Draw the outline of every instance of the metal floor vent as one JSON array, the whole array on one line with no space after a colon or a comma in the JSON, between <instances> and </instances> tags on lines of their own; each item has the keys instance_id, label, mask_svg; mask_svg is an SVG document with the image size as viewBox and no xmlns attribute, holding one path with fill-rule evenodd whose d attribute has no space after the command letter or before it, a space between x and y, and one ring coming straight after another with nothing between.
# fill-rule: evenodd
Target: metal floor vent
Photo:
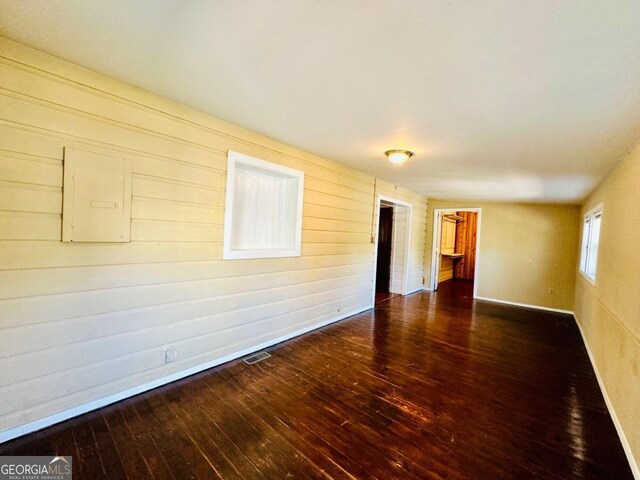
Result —
<instances>
[{"instance_id":1,"label":"metal floor vent","mask_svg":"<svg viewBox=\"0 0 640 480\"><path fill-rule=\"evenodd\" d=\"M265 351L263 351L251 355L242 359L245 364L250 365L257 363L266 359L270 357L271 355Z\"/></svg>"}]
</instances>

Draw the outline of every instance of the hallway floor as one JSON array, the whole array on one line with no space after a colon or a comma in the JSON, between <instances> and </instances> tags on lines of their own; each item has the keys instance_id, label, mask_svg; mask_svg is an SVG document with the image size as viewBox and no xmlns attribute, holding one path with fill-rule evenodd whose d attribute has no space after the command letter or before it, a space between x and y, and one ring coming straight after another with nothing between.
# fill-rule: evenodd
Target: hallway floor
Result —
<instances>
[{"instance_id":1,"label":"hallway floor","mask_svg":"<svg viewBox=\"0 0 640 480\"><path fill-rule=\"evenodd\" d=\"M268 349L272 357L251 367L238 360L82 416L37 433L0 445L0 455L73 455L74 478L166 478L283 479L287 478L364 479L632 479L630 470L576 326L571 317L472 300L469 282L443 283L437 294L424 292L388 299L369 311Z\"/></svg>"},{"instance_id":2,"label":"hallway floor","mask_svg":"<svg viewBox=\"0 0 640 480\"><path fill-rule=\"evenodd\" d=\"M398 295L398 294L393 293L389 292L376 292L375 295L375 304L388 300Z\"/></svg>"}]
</instances>

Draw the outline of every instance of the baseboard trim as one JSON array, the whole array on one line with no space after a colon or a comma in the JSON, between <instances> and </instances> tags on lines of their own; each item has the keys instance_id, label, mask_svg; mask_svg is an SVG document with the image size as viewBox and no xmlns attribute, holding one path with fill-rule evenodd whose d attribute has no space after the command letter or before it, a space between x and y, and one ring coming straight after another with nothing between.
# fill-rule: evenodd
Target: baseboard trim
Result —
<instances>
[{"instance_id":1,"label":"baseboard trim","mask_svg":"<svg viewBox=\"0 0 640 480\"><path fill-rule=\"evenodd\" d=\"M404 295L410 295L420 291L422 291L422 287L419 287L409 291Z\"/></svg>"},{"instance_id":2,"label":"baseboard trim","mask_svg":"<svg viewBox=\"0 0 640 480\"><path fill-rule=\"evenodd\" d=\"M422 291L432 292L433 290L432 288L425 286L423 288L422 286Z\"/></svg>"},{"instance_id":3,"label":"baseboard trim","mask_svg":"<svg viewBox=\"0 0 640 480\"><path fill-rule=\"evenodd\" d=\"M573 311L566 310L547 307L537 305L521 303L508 301L486 297L477 296L475 299L489 302L509 305L521 307L558 313L573 315Z\"/></svg>"},{"instance_id":4,"label":"baseboard trim","mask_svg":"<svg viewBox=\"0 0 640 480\"><path fill-rule=\"evenodd\" d=\"M640 480L640 468L634 456L627 438L618 418L612 403L609 397L602 378L596 364L595 359L589 346L582 326L574 313L574 319L579 330L589 358L597 379L599 386L604 398L607 408L612 419L631 469L633 475L636 480Z\"/></svg>"},{"instance_id":5,"label":"baseboard trim","mask_svg":"<svg viewBox=\"0 0 640 480\"><path fill-rule=\"evenodd\" d=\"M231 354L190 368L97 400L83 404L11 429L0 432L0 443L43 429L83 414L136 395L184 378L228 362L309 332L371 309L372 304L301 329L274 339Z\"/></svg>"}]
</instances>

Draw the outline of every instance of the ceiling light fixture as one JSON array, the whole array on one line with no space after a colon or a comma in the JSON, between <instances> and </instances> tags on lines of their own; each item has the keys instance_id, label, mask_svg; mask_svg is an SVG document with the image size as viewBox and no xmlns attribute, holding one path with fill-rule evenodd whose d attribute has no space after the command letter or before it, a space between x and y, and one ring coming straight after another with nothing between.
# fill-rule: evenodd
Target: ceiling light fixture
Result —
<instances>
[{"instance_id":1,"label":"ceiling light fixture","mask_svg":"<svg viewBox=\"0 0 640 480\"><path fill-rule=\"evenodd\" d=\"M410 158L413 154L413 152L407 150L397 149L393 149L385 152L385 154L389 160L393 163L399 164L404 162Z\"/></svg>"}]
</instances>

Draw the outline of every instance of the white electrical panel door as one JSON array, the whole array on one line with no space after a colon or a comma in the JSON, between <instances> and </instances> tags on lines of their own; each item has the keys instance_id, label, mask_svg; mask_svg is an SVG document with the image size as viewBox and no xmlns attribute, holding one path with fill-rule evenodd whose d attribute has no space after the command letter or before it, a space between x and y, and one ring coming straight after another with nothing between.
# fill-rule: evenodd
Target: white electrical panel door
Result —
<instances>
[{"instance_id":1,"label":"white electrical panel door","mask_svg":"<svg viewBox=\"0 0 640 480\"><path fill-rule=\"evenodd\" d=\"M63 223L63 241L72 242L129 242L131 226L132 165L131 160L105 155L65 148L64 155Z\"/></svg>"}]
</instances>

